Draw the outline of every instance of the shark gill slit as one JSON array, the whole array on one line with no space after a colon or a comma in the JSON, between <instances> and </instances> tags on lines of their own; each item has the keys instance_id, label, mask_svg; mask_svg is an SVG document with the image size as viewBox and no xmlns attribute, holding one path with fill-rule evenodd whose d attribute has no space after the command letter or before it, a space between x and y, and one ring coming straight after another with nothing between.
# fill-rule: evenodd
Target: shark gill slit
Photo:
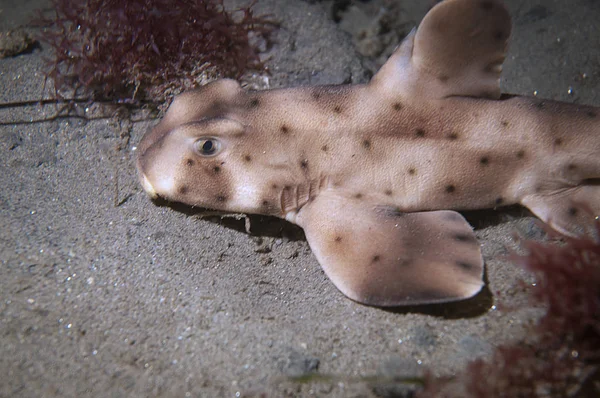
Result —
<instances>
[{"instance_id":1,"label":"shark gill slit","mask_svg":"<svg viewBox=\"0 0 600 398\"><path fill-rule=\"evenodd\" d=\"M303 206L317 196L321 191L329 185L329 177L325 176L310 180L305 183L292 186L286 186L281 189L279 201L282 214L284 215L290 212L297 211Z\"/></svg>"}]
</instances>

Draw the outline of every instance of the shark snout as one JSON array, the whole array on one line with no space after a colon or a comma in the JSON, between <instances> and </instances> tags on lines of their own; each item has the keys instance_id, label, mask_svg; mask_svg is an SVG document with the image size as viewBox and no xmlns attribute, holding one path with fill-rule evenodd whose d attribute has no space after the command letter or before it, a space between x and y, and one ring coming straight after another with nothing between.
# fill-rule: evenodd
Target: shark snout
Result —
<instances>
[{"instance_id":1,"label":"shark snout","mask_svg":"<svg viewBox=\"0 0 600 398\"><path fill-rule=\"evenodd\" d=\"M143 189L152 199L157 199L158 195L155 189L150 181L144 172L144 162L143 158L146 153L148 145L146 144L148 135L147 133L142 139L137 149L136 168L139 180L141 184Z\"/></svg>"},{"instance_id":2,"label":"shark snout","mask_svg":"<svg viewBox=\"0 0 600 398\"><path fill-rule=\"evenodd\" d=\"M171 151L164 152L165 138L169 133L156 128L149 131L144 135L137 148L137 152L136 167L139 180L145 192L153 199L160 197L165 198L171 195L174 184L174 176L170 171L174 169L173 160L177 158L177 150L174 155Z\"/></svg>"},{"instance_id":3,"label":"shark snout","mask_svg":"<svg viewBox=\"0 0 600 398\"><path fill-rule=\"evenodd\" d=\"M149 164L143 156L139 156L136 163L139 181L144 191L153 199L161 198L166 199L170 198L173 194L174 184L174 178L172 174L161 172L161 170L165 168L159 164Z\"/></svg>"},{"instance_id":4,"label":"shark snout","mask_svg":"<svg viewBox=\"0 0 600 398\"><path fill-rule=\"evenodd\" d=\"M140 182L145 192L153 199L157 199L159 195L157 193L150 181L140 170L139 175Z\"/></svg>"}]
</instances>

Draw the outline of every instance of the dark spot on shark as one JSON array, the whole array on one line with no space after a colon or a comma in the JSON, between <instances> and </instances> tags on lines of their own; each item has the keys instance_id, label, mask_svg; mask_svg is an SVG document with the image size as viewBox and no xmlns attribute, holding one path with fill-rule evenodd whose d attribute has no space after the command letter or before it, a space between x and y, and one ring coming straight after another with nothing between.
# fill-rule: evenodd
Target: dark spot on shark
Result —
<instances>
[{"instance_id":1,"label":"dark spot on shark","mask_svg":"<svg viewBox=\"0 0 600 398\"><path fill-rule=\"evenodd\" d=\"M304 159L303 158L300 162L300 166L304 171L308 170L308 160Z\"/></svg>"},{"instance_id":2,"label":"dark spot on shark","mask_svg":"<svg viewBox=\"0 0 600 398\"><path fill-rule=\"evenodd\" d=\"M285 125L282 125L280 128L280 132L283 134L288 134L289 132L289 127Z\"/></svg>"},{"instance_id":3,"label":"dark spot on shark","mask_svg":"<svg viewBox=\"0 0 600 398\"><path fill-rule=\"evenodd\" d=\"M272 184L271 187L272 189L277 190L279 188L277 184Z\"/></svg>"},{"instance_id":4,"label":"dark spot on shark","mask_svg":"<svg viewBox=\"0 0 600 398\"><path fill-rule=\"evenodd\" d=\"M454 193L456 191L456 187L454 185L450 184L448 185L446 185L445 189L446 193Z\"/></svg>"},{"instance_id":5,"label":"dark spot on shark","mask_svg":"<svg viewBox=\"0 0 600 398\"><path fill-rule=\"evenodd\" d=\"M416 173L416 169L414 168L409 168L408 170L408 174L411 175L415 175Z\"/></svg>"},{"instance_id":6,"label":"dark spot on shark","mask_svg":"<svg viewBox=\"0 0 600 398\"><path fill-rule=\"evenodd\" d=\"M496 204L494 205L499 205L503 204L504 200L502 197L497 197L499 198L496 198L494 202Z\"/></svg>"},{"instance_id":7,"label":"dark spot on shark","mask_svg":"<svg viewBox=\"0 0 600 398\"><path fill-rule=\"evenodd\" d=\"M505 128L509 126L509 122L505 120L501 121L502 128L503 127Z\"/></svg>"},{"instance_id":8,"label":"dark spot on shark","mask_svg":"<svg viewBox=\"0 0 600 398\"><path fill-rule=\"evenodd\" d=\"M334 105L333 111L338 114L339 114L343 111L342 110L341 106L337 105L335 107Z\"/></svg>"},{"instance_id":9,"label":"dark spot on shark","mask_svg":"<svg viewBox=\"0 0 600 398\"><path fill-rule=\"evenodd\" d=\"M440 75L437 77L439 81L443 83L447 83L449 79L449 76L445 75Z\"/></svg>"},{"instance_id":10,"label":"dark spot on shark","mask_svg":"<svg viewBox=\"0 0 600 398\"><path fill-rule=\"evenodd\" d=\"M486 156L484 156L480 158L479 162L482 166L486 166L489 165L489 158Z\"/></svg>"},{"instance_id":11,"label":"dark spot on shark","mask_svg":"<svg viewBox=\"0 0 600 398\"><path fill-rule=\"evenodd\" d=\"M412 265L413 263L413 259L409 258L403 258L402 260L401 258L399 265L402 267L408 267Z\"/></svg>"},{"instance_id":12,"label":"dark spot on shark","mask_svg":"<svg viewBox=\"0 0 600 398\"><path fill-rule=\"evenodd\" d=\"M335 237L334 241L337 243L341 243L343 239L342 237L338 235L338 236Z\"/></svg>"},{"instance_id":13,"label":"dark spot on shark","mask_svg":"<svg viewBox=\"0 0 600 398\"><path fill-rule=\"evenodd\" d=\"M195 163L193 159L187 159L186 161L186 165L190 167L194 165Z\"/></svg>"},{"instance_id":14,"label":"dark spot on shark","mask_svg":"<svg viewBox=\"0 0 600 398\"><path fill-rule=\"evenodd\" d=\"M467 271L470 271L477 268L477 267L472 264L462 261L456 261L456 265L463 269Z\"/></svg>"},{"instance_id":15,"label":"dark spot on shark","mask_svg":"<svg viewBox=\"0 0 600 398\"><path fill-rule=\"evenodd\" d=\"M572 163L568 164L567 169L567 170L572 171L576 170L577 168L577 166L575 164Z\"/></svg>"},{"instance_id":16,"label":"dark spot on shark","mask_svg":"<svg viewBox=\"0 0 600 398\"><path fill-rule=\"evenodd\" d=\"M578 214L578 209L575 207L570 207L568 210L568 212L569 216L574 217Z\"/></svg>"},{"instance_id":17,"label":"dark spot on shark","mask_svg":"<svg viewBox=\"0 0 600 398\"><path fill-rule=\"evenodd\" d=\"M402 107L401 103L397 102L395 102L392 106L395 111L398 111L402 109Z\"/></svg>"},{"instance_id":18,"label":"dark spot on shark","mask_svg":"<svg viewBox=\"0 0 600 398\"><path fill-rule=\"evenodd\" d=\"M323 152L327 152L329 148L328 147L327 145L323 145L321 148L321 149Z\"/></svg>"},{"instance_id":19,"label":"dark spot on shark","mask_svg":"<svg viewBox=\"0 0 600 398\"><path fill-rule=\"evenodd\" d=\"M403 212L399 207L393 206L381 206L379 211L382 211L384 215L388 217L397 218L404 217L407 213Z\"/></svg>"},{"instance_id":20,"label":"dark spot on shark","mask_svg":"<svg viewBox=\"0 0 600 398\"><path fill-rule=\"evenodd\" d=\"M213 168L213 172L216 174L220 173L221 171L221 167L219 166L214 166Z\"/></svg>"},{"instance_id":21,"label":"dark spot on shark","mask_svg":"<svg viewBox=\"0 0 600 398\"><path fill-rule=\"evenodd\" d=\"M184 185L182 185L178 188L178 192L181 194L186 194L188 191L188 187Z\"/></svg>"},{"instance_id":22,"label":"dark spot on shark","mask_svg":"<svg viewBox=\"0 0 600 398\"><path fill-rule=\"evenodd\" d=\"M372 263L375 263L380 261L381 260L381 256L379 255L374 255L372 258Z\"/></svg>"},{"instance_id":23,"label":"dark spot on shark","mask_svg":"<svg viewBox=\"0 0 600 398\"><path fill-rule=\"evenodd\" d=\"M586 115L591 118L595 118L597 117L597 113L593 111L588 111L587 110Z\"/></svg>"},{"instance_id":24,"label":"dark spot on shark","mask_svg":"<svg viewBox=\"0 0 600 398\"><path fill-rule=\"evenodd\" d=\"M521 159L525 158L525 152L524 150L520 150L516 153L516 157L519 159Z\"/></svg>"},{"instance_id":25,"label":"dark spot on shark","mask_svg":"<svg viewBox=\"0 0 600 398\"><path fill-rule=\"evenodd\" d=\"M457 140L459 136L458 135L456 132L450 132L452 133L448 134L447 138L450 140Z\"/></svg>"},{"instance_id":26,"label":"dark spot on shark","mask_svg":"<svg viewBox=\"0 0 600 398\"><path fill-rule=\"evenodd\" d=\"M359 199L360 199L364 196L363 195L362 193L358 193L354 195L354 198Z\"/></svg>"},{"instance_id":27,"label":"dark spot on shark","mask_svg":"<svg viewBox=\"0 0 600 398\"><path fill-rule=\"evenodd\" d=\"M250 108L256 108L260 103L259 99L258 98L254 98L250 100L249 105Z\"/></svg>"},{"instance_id":28,"label":"dark spot on shark","mask_svg":"<svg viewBox=\"0 0 600 398\"><path fill-rule=\"evenodd\" d=\"M423 129L419 128L418 127L415 131L415 136L419 138L421 138L425 137L425 131Z\"/></svg>"},{"instance_id":29,"label":"dark spot on shark","mask_svg":"<svg viewBox=\"0 0 600 398\"><path fill-rule=\"evenodd\" d=\"M385 190L384 194L387 196L392 196L393 192L392 190L388 189L389 190Z\"/></svg>"},{"instance_id":30,"label":"dark spot on shark","mask_svg":"<svg viewBox=\"0 0 600 398\"><path fill-rule=\"evenodd\" d=\"M554 141L554 145L556 146L560 146L564 143L563 142L562 138L556 138Z\"/></svg>"},{"instance_id":31,"label":"dark spot on shark","mask_svg":"<svg viewBox=\"0 0 600 398\"><path fill-rule=\"evenodd\" d=\"M245 155L244 157L244 161L249 162L253 161L252 160L252 157L249 155Z\"/></svg>"},{"instance_id":32,"label":"dark spot on shark","mask_svg":"<svg viewBox=\"0 0 600 398\"><path fill-rule=\"evenodd\" d=\"M535 106L539 109L544 109L545 107L545 103L544 101L540 101L535 104Z\"/></svg>"},{"instance_id":33,"label":"dark spot on shark","mask_svg":"<svg viewBox=\"0 0 600 398\"><path fill-rule=\"evenodd\" d=\"M216 198L215 198L217 202L223 203L227 201L227 197L226 196L221 194L222 195L217 195Z\"/></svg>"},{"instance_id":34,"label":"dark spot on shark","mask_svg":"<svg viewBox=\"0 0 600 398\"><path fill-rule=\"evenodd\" d=\"M314 90L314 92L313 90L311 94L313 98L313 99L318 100L321 98L321 92L316 90Z\"/></svg>"},{"instance_id":35,"label":"dark spot on shark","mask_svg":"<svg viewBox=\"0 0 600 398\"><path fill-rule=\"evenodd\" d=\"M498 30L493 33L494 40L500 41L505 40L508 36L508 35L505 31L501 30Z\"/></svg>"},{"instance_id":36,"label":"dark spot on shark","mask_svg":"<svg viewBox=\"0 0 600 398\"><path fill-rule=\"evenodd\" d=\"M371 141L367 139L365 139L364 141L363 139L362 145L366 150L370 150L371 148Z\"/></svg>"},{"instance_id":37,"label":"dark spot on shark","mask_svg":"<svg viewBox=\"0 0 600 398\"><path fill-rule=\"evenodd\" d=\"M210 114L218 114L223 112L223 111L227 106L227 104L223 101L216 100L211 104L210 109L207 113Z\"/></svg>"}]
</instances>

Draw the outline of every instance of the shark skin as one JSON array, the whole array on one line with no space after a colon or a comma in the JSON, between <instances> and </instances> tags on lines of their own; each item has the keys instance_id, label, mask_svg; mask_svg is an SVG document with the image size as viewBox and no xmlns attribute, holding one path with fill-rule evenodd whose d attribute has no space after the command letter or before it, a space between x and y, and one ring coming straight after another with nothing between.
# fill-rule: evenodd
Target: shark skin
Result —
<instances>
[{"instance_id":1,"label":"shark skin","mask_svg":"<svg viewBox=\"0 0 600 398\"><path fill-rule=\"evenodd\" d=\"M138 147L137 166L143 188L150 196L216 210L279 216L303 228L312 251L330 279L347 297L366 305L391 306L446 302L470 298L482 289L483 260L479 244L470 225L456 210L491 208L520 203L557 231L570 235L581 234L600 213L600 108L500 94L499 79L511 29L510 15L498 0L444 0L429 11L416 31L410 33L369 84L246 91L234 80L223 79L176 97L162 121L144 136Z\"/></svg>"}]
</instances>

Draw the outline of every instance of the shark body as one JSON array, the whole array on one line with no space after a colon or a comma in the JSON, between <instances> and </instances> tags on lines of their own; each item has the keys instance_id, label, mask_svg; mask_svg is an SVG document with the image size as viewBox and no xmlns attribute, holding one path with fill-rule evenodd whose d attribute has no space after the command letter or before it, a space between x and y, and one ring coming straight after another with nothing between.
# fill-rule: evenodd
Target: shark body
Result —
<instances>
[{"instance_id":1,"label":"shark body","mask_svg":"<svg viewBox=\"0 0 600 398\"><path fill-rule=\"evenodd\" d=\"M482 286L483 261L478 243L469 224L455 210L490 208L520 203L558 231L572 235L600 214L600 109L533 98L500 95L499 78L511 27L509 14L499 0L446 0L433 8L368 84L306 87L247 92L235 81L223 79L177 97L160 123L144 137L139 146L138 168L144 189L153 197L219 210L277 216L301 226L316 257L336 286L349 297L364 304L386 306L452 301L473 296Z\"/></svg>"}]
</instances>

